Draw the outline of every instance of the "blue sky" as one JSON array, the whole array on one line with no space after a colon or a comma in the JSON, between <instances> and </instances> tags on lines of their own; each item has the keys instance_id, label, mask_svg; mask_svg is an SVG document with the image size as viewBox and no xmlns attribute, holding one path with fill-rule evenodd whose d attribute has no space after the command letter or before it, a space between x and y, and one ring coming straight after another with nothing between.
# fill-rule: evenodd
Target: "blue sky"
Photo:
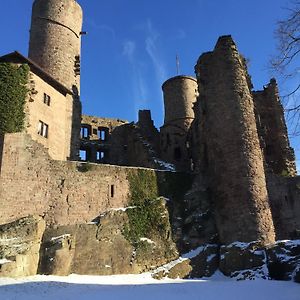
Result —
<instances>
[{"instance_id":1,"label":"blue sky","mask_svg":"<svg viewBox=\"0 0 300 300\"><path fill-rule=\"evenodd\" d=\"M284 8L289 4L286 0L153 0L78 0L84 11L84 29L89 34L83 37L82 50L82 87L81 94L84 113L88 114L136 121L138 109L151 109L156 126L161 126L163 122L163 103L161 85L167 79L176 75L176 54L180 55L180 73L187 75L194 75L194 66L201 53L212 50L218 37L225 34L231 34L235 40L241 53L250 60L250 71L255 89L261 89L269 80L272 75L267 67L270 56L275 53L276 47L274 32L276 21L286 16L287 12ZM3 0L1 4L1 41L0 55L17 49L27 56L32 0ZM285 86L281 86L282 92Z\"/></svg>"}]
</instances>

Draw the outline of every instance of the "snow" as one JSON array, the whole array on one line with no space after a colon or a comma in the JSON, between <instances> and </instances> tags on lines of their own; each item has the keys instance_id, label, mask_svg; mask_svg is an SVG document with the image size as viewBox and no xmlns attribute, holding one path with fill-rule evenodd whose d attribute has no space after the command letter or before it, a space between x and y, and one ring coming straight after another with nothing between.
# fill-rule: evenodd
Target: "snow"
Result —
<instances>
[{"instance_id":1,"label":"snow","mask_svg":"<svg viewBox=\"0 0 300 300\"><path fill-rule=\"evenodd\" d=\"M9 263L13 262L10 260L8 260L4 258L5 259L0 259L0 265L3 265Z\"/></svg>"},{"instance_id":2,"label":"snow","mask_svg":"<svg viewBox=\"0 0 300 300\"><path fill-rule=\"evenodd\" d=\"M296 246L300 246L300 240L279 240L281 241L277 241L276 244L285 244L287 246L293 246L291 247Z\"/></svg>"},{"instance_id":3,"label":"snow","mask_svg":"<svg viewBox=\"0 0 300 300\"><path fill-rule=\"evenodd\" d=\"M51 241L59 241L64 239L67 238L71 237L71 235L69 234L65 234L60 236L54 237L53 238L52 236Z\"/></svg>"},{"instance_id":4,"label":"snow","mask_svg":"<svg viewBox=\"0 0 300 300\"><path fill-rule=\"evenodd\" d=\"M170 270L178 264L179 264L189 259L191 259L197 256L208 248L217 246L218 245L210 244L206 244L208 245L201 246L187 253L182 255L182 256L175 260L158 268L154 271L154 273L158 273L163 271L168 273ZM209 255L208 259L212 259L213 257L211 258ZM214 253L213 256L215 256Z\"/></svg>"},{"instance_id":5,"label":"snow","mask_svg":"<svg viewBox=\"0 0 300 300\"><path fill-rule=\"evenodd\" d=\"M234 247L241 248L239 249L244 249L248 248L251 243L248 243L236 241L237 242L234 242L226 246L221 246L224 247L229 248Z\"/></svg>"},{"instance_id":6,"label":"snow","mask_svg":"<svg viewBox=\"0 0 300 300\"><path fill-rule=\"evenodd\" d=\"M155 157L154 162L158 164L162 167L169 171L174 172L176 171L176 169L174 165L166 162L156 158Z\"/></svg>"},{"instance_id":7,"label":"snow","mask_svg":"<svg viewBox=\"0 0 300 300\"><path fill-rule=\"evenodd\" d=\"M206 250L208 249L206 248L213 247L217 247L217 245L213 244L206 244L208 245L201 246L193 250L188 253L184 254L183 257L184 258L190 259L195 257L201 253L202 252Z\"/></svg>"},{"instance_id":8,"label":"snow","mask_svg":"<svg viewBox=\"0 0 300 300\"><path fill-rule=\"evenodd\" d=\"M140 241L149 243L150 244L155 244L155 242L150 239L149 239L145 237L141 238L140 237Z\"/></svg>"},{"instance_id":9,"label":"snow","mask_svg":"<svg viewBox=\"0 0 300 300\"><path fill-rule=\"evenodd\" d=\"M100 213L100 217L103 217L107 215L108 213L113 211L118 212L125 212L130 209L134 209L137 207L135 206L129 206L127 207L122 207L116 208L112 208L101 214ZM89 224L98 224L98 222L89 222Z\"/></svg>"},{"instance_id":10,"label":"snow","mask_svg":"<svg viewBox=\"0 0 300 300\"><path fill-rule=\"evenodd\" d=\"M180 300L184 299L211 300L221 299L226 300L299 300L300 290L300 284L289 282L260 280L246 281L237 281L229 279L218 273L211 280L173 280L167 279L160 281L153 279L150 273L139 275L96 276L86 276L72 275L68 277L40 276L31 277L23 279L0 279L0 300L7 300L19 299L26 300L48 300L52 299L75 300L106 299L104 300L142 300Z\"/></svg>"}]
</instances>

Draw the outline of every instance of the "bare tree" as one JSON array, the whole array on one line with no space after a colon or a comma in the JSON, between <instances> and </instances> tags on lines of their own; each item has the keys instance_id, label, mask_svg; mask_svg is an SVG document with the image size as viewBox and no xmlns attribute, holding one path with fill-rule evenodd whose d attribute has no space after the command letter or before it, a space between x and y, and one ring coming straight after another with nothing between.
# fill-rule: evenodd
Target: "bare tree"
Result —
<instances>
[{"instance_id":1,"label":"bare tree","mask_svg":"<svg viewBox=\"0 0 300 300\"><path fill-rule=\"evenodd\" d=\"M283 102L291 134L294 136L296 135L300 135L300 0L295 0L291 2L290 7L286 8L288 15L286 19L278 22L276 31L275 32L275 36L277 40L277 55L271 59L271 68L278 74L285 84L285 86L289 86L286 93L282 97Z\"/></svg>"}]
</instances>

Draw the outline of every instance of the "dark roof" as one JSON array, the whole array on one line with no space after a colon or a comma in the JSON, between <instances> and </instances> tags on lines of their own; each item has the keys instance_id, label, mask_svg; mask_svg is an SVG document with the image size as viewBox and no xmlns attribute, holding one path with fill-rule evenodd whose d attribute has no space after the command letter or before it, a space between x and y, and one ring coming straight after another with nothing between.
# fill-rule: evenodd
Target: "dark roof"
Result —
<instances>
[{"instance_id":1,"label":"dark roof","mask_svg":"<svg viewBox=\"0 0 300 300\"><path fill-rule=\"evenodd\" d=\"M73 95L73 92L58 81L45 71L38 65L35 62L19 53L19 52L15 51L15 52L10 53L0 57L0 62L17 63L25 63L29 65L31 71L37 75L48 83L55 88L55 89L64 94L69 94Z\"/></svg>"}]
</instances>

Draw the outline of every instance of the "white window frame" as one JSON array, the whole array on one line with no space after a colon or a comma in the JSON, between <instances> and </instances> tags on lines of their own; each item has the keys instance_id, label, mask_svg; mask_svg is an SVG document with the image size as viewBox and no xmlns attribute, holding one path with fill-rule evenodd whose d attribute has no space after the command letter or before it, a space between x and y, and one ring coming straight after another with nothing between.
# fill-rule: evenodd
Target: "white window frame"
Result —
<instances>
[{"instance_id":1,"label":"white window frame","mask_svg":"<svg viewBox=\"0 0 300 300\"><path fill-rule=\"evenodd\" d=\"M40 120L38 124L38 131L37 133L41 136L45 138L48 138L49 130L49 125Z\"/></svg>"}]
</instances>

